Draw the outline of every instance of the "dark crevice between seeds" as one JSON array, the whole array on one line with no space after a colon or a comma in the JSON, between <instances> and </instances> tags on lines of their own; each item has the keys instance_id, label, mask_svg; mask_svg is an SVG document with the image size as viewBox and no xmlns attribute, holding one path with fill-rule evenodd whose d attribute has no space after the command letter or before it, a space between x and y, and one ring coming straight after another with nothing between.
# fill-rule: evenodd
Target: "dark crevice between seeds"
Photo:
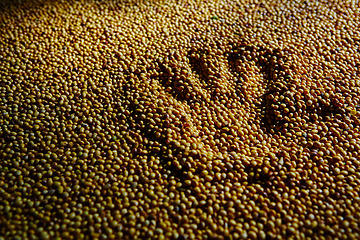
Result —
<instances>
[{"instance_id":1,"label":"dark crevice between seeds","mask_svg":"<svg viewBox=\"0 0 360 240\"><path fill-rule=\"evenodd\" d=\"M123 92L125 93L124 98L129 102L128 107L129 114L128 121L130 125L136 123L133 130L140 129L142 136L148 140L153 142L153 146L151 151L148 154L152 156L159 156L162 165L167 169L169 169L176 178L183 182L187 179L187 170L191 168L190 162L184 161L179 161L180 165L174 163L175 160L179 160L179 156L183 156L185 151L180 148L175 146L166 135L164 131L159 131L168 128L170 123L167 115L160 115L161 122L157 122L155 126L151 118L142 118L145 116L155 108L156 110L156 105L151 105L146 108L142 108L139 103L142 99L138 96L128 94L134 92L133 89L138 78L135 78L124 85ZM186 128L182 127L184 122L179 125L181 132L187 132ZM172 149L172 153L171 156L167 150L168 149ZM139 155L133 150L133 156ZM167 149L161 147L167 145Z\"/></svg>"},{"instance_id":2,"label":"dark crevice between seeds","mask_svg":"<svg viewBox=\"0 0 360 240\"><path fill-rule=\"evenodd\" d=\"M275 92L278 94L286 90L283 89L278 89L275 84L284 78L285 73L281 67L277 62L280 60L279 51L275 50L266 49L262 47L242 43L235 47L234 46L228 57L229 66L235 77L236 85L236 92L240 99L242 99L244 104L247 95L242 86L244 83L244 76L249 73L240 71L239 68L243 62L253 61L258 68L262 78L264 78L267 86L267 90L261 97L261 105L256 107L261 108L260 115L261 121L268 133L271 128L276 127L283 122L278 121L271 110L272 103L268 97L271 93Z\"/></svg>"}]
</instances>

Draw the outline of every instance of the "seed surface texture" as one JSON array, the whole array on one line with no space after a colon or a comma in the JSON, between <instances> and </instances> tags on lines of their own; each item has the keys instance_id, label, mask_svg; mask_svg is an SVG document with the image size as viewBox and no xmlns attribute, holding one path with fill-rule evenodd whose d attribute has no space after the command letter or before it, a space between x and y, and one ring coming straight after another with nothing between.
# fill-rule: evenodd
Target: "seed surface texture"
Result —
<instances>
[{"instance_id":1,"label":"seed surface texture","mask_svg":"<svg viewBox=\"0 0 360 240\"><path fill-rule=\"evenodd\" d=\"M360 239L360 7L358 1L314 0L269 1L169 0L150 1L120 0L26 0L4 1L0 2L0 239L170 239L174 240L199 239Z\"/></svg>"}]
</instances>

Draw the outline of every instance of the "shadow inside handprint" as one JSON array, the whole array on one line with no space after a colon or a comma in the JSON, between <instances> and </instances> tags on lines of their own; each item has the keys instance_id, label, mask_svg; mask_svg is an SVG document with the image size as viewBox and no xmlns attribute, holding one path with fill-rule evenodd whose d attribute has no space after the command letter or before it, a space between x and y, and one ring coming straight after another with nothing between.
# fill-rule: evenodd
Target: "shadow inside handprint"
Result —
<instances>
[{"instance_id":1,"label":"shadow inside handprint","mask_svg":"<svg viewBox=\"0 0 360 240\"><path fill-rule=\"evenodd\" d=\"M204 101L208 97L205 91L201 91L204 87L204 83L197 81L196 75L192 71L189 61L185 56L177 52L172 51L169 55L160 60L157 61L156 64L161 71L151 77L157 79L161 85L165 88L165 92L169 93L178 101L191 103Z\"/></svg>"},{"instance_id":2,"label":"shadow inside handprint","mask_svg":"<svg viewBox=\"0 0 360 240\"><path fill-rule=\"evenodd\" d=\"M236 92L242 99L246 99L249 94L242 86L245 84L251 71L247 71L247 66L250 61L256 67L255 74L259 74L263 80L262 83L267 86L265 91L261 97L261 117L263 125L269 133L274 134L274 129L286 131L287 128L301 127L302 121L311 122L318 120L323 121L329 115L344 112L343 106L344 98L339 94L334 94L333 89L327 87L319 81L314 89L309 88L303 80L302 74L292 74L292 69L297 69L299 66L294 66L292 62L288 60L284 51L267 49L260 47L245 45L241 45L234 48L231 54L227 55L230 68L235 77L238 82Z\"/></svg>"}]
</instances>

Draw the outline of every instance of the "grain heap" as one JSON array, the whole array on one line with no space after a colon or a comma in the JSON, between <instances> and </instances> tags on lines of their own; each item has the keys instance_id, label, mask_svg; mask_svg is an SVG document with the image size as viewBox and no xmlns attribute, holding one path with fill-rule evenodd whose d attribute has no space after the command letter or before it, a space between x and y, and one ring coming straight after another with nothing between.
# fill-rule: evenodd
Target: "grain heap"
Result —
<instances>
[{"instance_id":1,"label":"grain heap","mask_svg":"<svg viewBox=\"0 0 360 240\"><path fill-rule=\"evenodd\" d=\"M21 1L16 5L2 5L0 27L0 239L272 239L294 238L309 239L359 239L360 199L360 124L359 120L360 88L359 68L360 64L359 5L349 1L186 1L57 1Z\"/></svg>"}]
</instances>

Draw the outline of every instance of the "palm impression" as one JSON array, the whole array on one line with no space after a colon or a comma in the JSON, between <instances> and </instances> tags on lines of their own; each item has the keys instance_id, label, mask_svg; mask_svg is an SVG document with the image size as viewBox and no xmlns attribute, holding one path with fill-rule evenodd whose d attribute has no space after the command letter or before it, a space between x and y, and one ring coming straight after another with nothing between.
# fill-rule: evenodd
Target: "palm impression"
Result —
<instances>
[{"instance_id":1,"label":"palm impression","mask_svg":"<svg viewBox=\"0 0 360 240\"><path fill-rule=\"evenodd\" d=\"M229 200L230 192L249 191L254 193L252 199L237 199L241 201L255 201L266 196L275 203L279 197L279 189L290 188L300 188L309 191L313 186L306 185L310 177L304 169L308 167L316 166L325 171L330 167L317 160L317 154L323 151L332 160L337 161L333 152L325 151L319 135L314 133L318 126L325 126L329 117L340 113L347 114L342 94L334 95L318 81L317 89L306 89L302 83L301 71L297 71L299 75L293 76L291 70L295 68L284 51L268 49L252 45L242 44L227 49L215 48L211 46L194 47L187 50L177 49L170 51L168 55L157 60L153 67L159 71L149 70L131 75L128 82L124 87L126 92L137 86L152 86L153 92L149 93L145 92L127 96L131 107L132 117L138 126L134 126L140 137L147 139L151 150L145 153L160 158L162 162L182 184L179 190L188 189L199 202L207 201L217 193L215 201ZM234 217L243 217L249 213L254 218L260 217L257 211L245 211L235 207ZM135 154L141 155L141 146L135 146ZM295 134L302 134L306 140L300 142ZM238 181L241 185L231 184ZM207 206L194 206L204 208Z\"/></svg>"}]
</instances>

